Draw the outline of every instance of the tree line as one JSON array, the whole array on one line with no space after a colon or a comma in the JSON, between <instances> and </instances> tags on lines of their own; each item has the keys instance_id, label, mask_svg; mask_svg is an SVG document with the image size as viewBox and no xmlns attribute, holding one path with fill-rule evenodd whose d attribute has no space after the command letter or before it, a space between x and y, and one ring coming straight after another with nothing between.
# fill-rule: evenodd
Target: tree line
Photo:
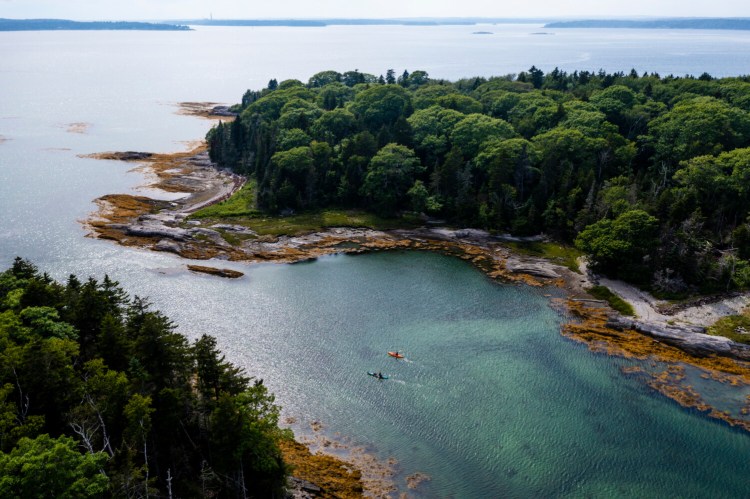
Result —
<instances>
[{"instance_id":1,"label":"tree line","mask_svg":"<svg viewBox=\"0 0 750 499\"><path fill-rule=\"evenodd\" d=\"M71 275L66 284L59 284L20 257L0 277L0 497L78 498L98 497L281 497L287 472L277 444L280 438L291 438L290 432L278 429L279 408L261 380L251 378L223 358L213 337L205 335L190 343L163 314L150 308L144 298L130 298L111 278L81 280Z\"/></svg>"},{"instance_id":2,"label":"tree line","mask_svg":"<svg viewBox=\"0 0 750 499\"><path fill-rule=\"evenodd\" d=\"M323 71L304 83L297 80L271 81L266 89L247 91L237 106L238 120L213 127L206 136L212 161L257 179L257 207L272 213L328 207L361 208L392 217L411 210L459 224L521 235L544 233L560 241L576 243L600 271L639 283L665 295L744 288L750 285L750 187L750 79L746 77L716 79L708 75L677 77L671 75L554 70L548 73L533 67L514 76L465 78L454 82L432 79L423 71L397 73L391 69L379 76L353 71Z\"/></svg>"}]
</instances>

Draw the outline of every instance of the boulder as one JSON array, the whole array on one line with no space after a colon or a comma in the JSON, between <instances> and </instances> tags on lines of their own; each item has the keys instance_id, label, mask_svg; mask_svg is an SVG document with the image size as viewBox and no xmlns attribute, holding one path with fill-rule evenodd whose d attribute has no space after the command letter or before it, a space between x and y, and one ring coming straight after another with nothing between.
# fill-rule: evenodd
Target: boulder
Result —
<instances>
[{"instance_id":1,"label":"boulder","mask_svg":"<svg viewBox=\"0 0 750 499\"><path fill-rule=\"evenodd\" d=\"M179 244L173 241L169 240L163 239L153 246L153 249L157 251L171 252L172 253L179 254L182 248Z\"/></svg>"},{"instance_id":2,"label":"boulder","mask_svg":"<svg viewBox=\"0 0 750 499\"><path fill-rule=\"evenodd\" d=\"M549 264L540 262L536 263L530 262L515 262L507 261L506 266L507 270L514 273L518 273L527 274L538 277L553 279L559 278L560 274L554 270L553 266Z\"/></svg>"},{"instance_id":3,"label":"boulder","mask_svg":"<svg viewBox=\"0 0 750 499\"><path fill-rule=\"evenodd\" d=\"M129 235L141 237L166 238L182 241L186 239L188 235L187 231L183 229L175 227L168 227L163 225L153 224L146 224L142 225L133 225L128 227L126 233Z\"/></svg>"},{"instance_id":4,"label":"boulder","mask_svg":"<svg viewBox=\"0 0 750 499\"><path fill-rule=\"evenodd\" d=\"M286 497L290 499L310 499L318 496L322 494L322 488L309 481L294 477L289 477L288 480Z\"/></svg>"},{"instance_id":5,"label":"boulder","mask_svg":"<svg viewBox=\"0 0 750 499\"><path fill-rule=\"evenodd\" d=\"M231 111L229 106L214 106L211 110L209 114L212 116L229 117L235 117L239 115L236 113Z\"/></svg>"}]
</instances>

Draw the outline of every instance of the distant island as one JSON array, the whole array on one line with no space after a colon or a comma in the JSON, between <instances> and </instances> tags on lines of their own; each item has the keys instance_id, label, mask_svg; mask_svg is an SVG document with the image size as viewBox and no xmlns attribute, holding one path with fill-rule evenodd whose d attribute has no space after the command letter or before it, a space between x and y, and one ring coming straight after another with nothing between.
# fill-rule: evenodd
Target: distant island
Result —
<instances>
[{"instance_id":1,"label":"distant island","mask_svg":"<svg viewBox=\"0 0 750 499\"><path fill-rule=\"evenodd\" d=\"M449 17L443 18L419 17L415 18L334 18L308 19L174 19L163 22L196 26L235 26L258 27L278 26L289 27L315 27L338 26L467 26L482 24L545 24L554 18L490 18L468 17Z\"/></svg>"},{"instance_id":2,"label":"distant island","mask_svg":"<svg viewBox=\"0 0 750 499\"><path fill-rule=\"evenodd\" d=\"M339 25L344 26L402 25L409 26L465 25L476 25L478 20L445 18L447 19L208 19L171 21L199 26L229 26L252 27L273 27L277 26L288 27L322 27Z\"/></svg>"},{"instance_id":3,"label":"distant island","mask_svg":"<svg viewBox=\"0 0 750 499\"><path fill-rule=\"evenodd\" d=\"M0 18L0 31L39 31L62 30L137 30L160 31L189 31L191 28L185 25L160 23L117 21L99 21L85 22L57 19L10 19Z\"/></svg>"},{"instance_id":4,"label":"distant island","mask_svg":"<svg viewBox=\"0 0 750 499\"><path fill-rule=\"evenodd\" d=\"M345 26L469 26L481 24L543 24L545 28L622 28L645 29L702 29L725 30L750 30L750 18L677 18L638 20L582 20L549 22L551 19L527 18L467 18L387 18L364 19L360 18L344 19L191 19L167 20L159 22L109 21L76 21L60 19L10 19L0 18L0 31L90 30L140 30L185 31L191 30L190 26L253 27L312 27Z\"/></svg>"},{"instance_id":5,"label":"distant island","mask_svg":"<svg viewBox=\"0 0 750 499\"><path fill-rule=\"evenodd\" d=\"M619 28L642 29L696 29L719 30L750 30L750 19L746 18L674 18L672 19L638 20L586 20L553 22L546 24L544 28Z\"/></svg>"}]
</instances>

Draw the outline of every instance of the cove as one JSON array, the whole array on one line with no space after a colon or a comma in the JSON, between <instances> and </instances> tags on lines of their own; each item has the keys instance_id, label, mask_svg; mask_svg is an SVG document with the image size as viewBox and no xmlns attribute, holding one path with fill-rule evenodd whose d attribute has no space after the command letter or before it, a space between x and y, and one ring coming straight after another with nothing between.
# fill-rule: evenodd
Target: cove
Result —
<instances>
[{"instance_id":1,"label":"cove","mask_svg":"<svg viewBox=\"0 0 750 499\"><path fill-rule=\"evenodd\" d=\"M424 497L548 497L552 496L633 497L741 497L750 485L750 466L744 458L750 450L750 437L676 405L620 371L639 362L599 355L559 335L562 317L550 307L549 289L497 284L462 260L430 253L392 252L352 256L330 256L299 265L248 265L245 278L230 283L207 276L191 276L196 296L210 312L196 322L194 310L183 309L175 318L184 330L196 331L205 327L218 337L222 349L250 373L263 378L276 395L298 436L311 435L310 423L321 422L327 436L343 435L383 460L396 459L396 483L403 492L405 476L421 471L432 477L411 493ZM370 369L392 376L381 382L365 374ZM405 361L387 357L389 349L405 353ZM224 290L220 297L210 293L219 280ZM180 273L163 281L183 281Z\"/></svg>"}]
</instances>

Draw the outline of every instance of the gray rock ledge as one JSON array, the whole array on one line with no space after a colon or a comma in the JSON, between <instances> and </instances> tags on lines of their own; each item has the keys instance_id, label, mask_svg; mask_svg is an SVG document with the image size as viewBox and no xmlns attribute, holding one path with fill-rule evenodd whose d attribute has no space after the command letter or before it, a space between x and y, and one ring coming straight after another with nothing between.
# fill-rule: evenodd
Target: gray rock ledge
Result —
<instances>
[{"instance_id":1,"label":"gray rock ledge","mask_svg":"<svg viewBox=\"0 0 750 499\"><path fill-rule=\"evenodd\" d=\"M687 352L697 356L717 355L736 358L742 360L750 360L750 346L738 343L724 337L705 334L705 328L699 326L685 325L665 325L635 320L623 317L610 317L607 326L617 330L633 329L665 343L679 348Z\"/></svg>"}]
</instances>

